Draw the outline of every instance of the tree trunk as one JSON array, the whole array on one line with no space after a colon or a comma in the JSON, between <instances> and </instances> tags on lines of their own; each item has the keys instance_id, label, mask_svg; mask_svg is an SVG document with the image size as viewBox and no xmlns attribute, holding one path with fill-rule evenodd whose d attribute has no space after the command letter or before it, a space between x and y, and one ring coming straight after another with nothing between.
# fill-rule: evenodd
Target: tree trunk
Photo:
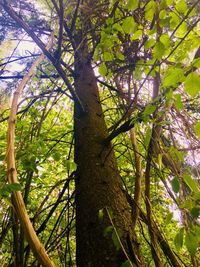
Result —
<instances>
[{"instance_id":1,"label":"tree trunk","mask_svg":"<svg viewBox=\"0 0 200 267\"><path fill-rule=\"evenodd\" d=\"M144 266L143 261L140 256L139 249L139 244L136 240L131 230L132 224L131 215L127 201L123 191L121 180L118 172L114 154L110 145L108 146L103 145L103 141L108 134L100 102L96 79L90 63L83 64L79 62L77 67L78 73L75 79L75 86L76 92L85 110L84 115L80 110L79 105L75 104L75 161L77 165L76 192L76 224L77 246L77 266L80 267L92 266L99 267L107 266L112 267L120 266L125 261L130 259L135 262L137 266ZM109 229L112 231L105 231Z\"/></svg>"}]
</instances>

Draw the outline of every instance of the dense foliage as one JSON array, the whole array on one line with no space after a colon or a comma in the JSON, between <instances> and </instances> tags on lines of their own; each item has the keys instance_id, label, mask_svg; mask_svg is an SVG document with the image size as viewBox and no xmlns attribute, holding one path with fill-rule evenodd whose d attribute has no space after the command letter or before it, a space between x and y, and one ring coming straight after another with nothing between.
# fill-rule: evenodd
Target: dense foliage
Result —
<instances>
[{"instance_id":1,"label":"dense foliage","mask_svg":"<svg viewBox=\"0 0 200 267\"><path fill-rule=\"evenodd\" d=\"M57 266L76 266L76 213L75 196L76 164L74 158L74 121L76 117L73 111L75 103L82 104L75 91L76 69L77 38L81 37L80 45L87 43L87 59L93 67L98 85L103 113L97 115L104 118L110 134L102 142L106 147L111 141L123 185L123 191L128 201L133 223L133 227L144 259L145 266L172 266L172 257L177 259L177 266L198 266L200 260L199 251L200 235L199 222L199 177L200 123L199 119L200 89L199 67L200 63L198 1L180 0L114 0L110 1L74 0L6 1L0 0L0 38L1 42L0 61L0 123L1 127L0 140L0 266L39 266L26 240L23 229L13 203L12 192L21 191L32 224L48 253ZM11 100L15 90L34 62L42 52L46 57L38 67L36 74L26 84L19 101L15 134L15 156L19 183L9 184L6 178L7 141L6 136ZM104 230L104 236L110 235L117 251L123 245L109 207L99 209L99 222L107 212L111 225ZM50 37L53 31L53 46L49 51L44 48ZM128 258L121 266L136 266Z\"/></svg>"}]
</instances>

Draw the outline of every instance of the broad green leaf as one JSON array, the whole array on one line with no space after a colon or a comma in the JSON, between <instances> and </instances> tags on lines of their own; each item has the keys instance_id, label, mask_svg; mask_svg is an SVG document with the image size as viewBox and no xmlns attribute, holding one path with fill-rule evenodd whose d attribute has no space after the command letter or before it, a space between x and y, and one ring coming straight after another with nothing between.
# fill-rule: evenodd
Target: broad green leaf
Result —
<instances>
[{"instance_id":1,"label":"broad green leaf","mask_svg":"<svg viewBox=\"0 0 200 267\"><path fill-rule=\"evenodd\" d=\"M190 254L193 255L196 253L198 246L198 236L193 234L192 232L187 232L185 238L185 244Z\"/></svg>"},{"instance_id":2,"label":"broad green leaf","mask_svg":"<svg viewBox=\"0 0 200 267\"><path fill-rule=\"evenodd\" d=\"M161 44L162 43L165 47L165 49L169 47L171 43L171 37L170 39L169 35L165 34L162 34L160 37Z\"/></svg>"},{"instance_id":3,"label":"broad green leaf","mask_svg":"<svg viewBox=\"0 0 200 267\"><path fill-rule=\"evenodd\" d=\"M15 191L21 191L22 189L20 184L18 183L11 183L13 184L8 184L4 185L1 189L2 192L6 192L11 193Z\"/></svg>"},{"instance_id":4,"label":"broad green leaf","mask_svg":"<svg viewBox=\"0 0 200 267\"><path fill-rule=\"evenodd\" d=\"M154 45L156 42L155 38L151 38L149 39L145 42L144 47L147 49L151 48L153 45L154 47Z\"/></svg>"},{"instance_id":5,"label":"broad green leaf","mask_svg":"<svg viewBox=\"0 0 200 267\"><path fill-rule=\"evenodd\" d=\"M169 152L173 160L178 161L176 160L183 162L184 162L184 157L182 152L178 150L173 146L171 146L169 150Z\"/></svg>"},{"instance_id":6,"label":"broad green leaf","mask_svg":"<svg viewBox=\"0 0 200 267\"><path fill-rule=\"evenodd\" d=\"M115 230L113 230L112 235L112 239L115 247L117 251L119 250L121 246L119 240L119 239L117 235Z\"/></svg>"},{"instance_id":7,"label":"broad green leaf","mask_svg":"<svg viewBox=\"0 0 200 267\"><path fill-rule=\"evenodd\" d=\"M108 25L112 25L114 21L114 18L113 17L109 17L106 21L107 26Z\"/></svg>"},{"instance_id":8,"label":"broad green leaf","mask_svg":"<svg viewBox=\"0 0 200 267\"><path fill-rule=\"evenodd\" d=\"M61 154L59 152L55 152L52 156L55 161L59 161L61 157Z\"/></svg>"},{"instance_id":9,"label":"broad green leaf","mask_svg":"<svg viewBox=\"0 0 200 267\"><path fill-rule=\"evenodd\" d=\"M177 11L184 14L186 11L187 13L188 8L185 0L181 0L176 4L175 9L176 7Z\"/></svg>"},{"instance_id":10,"label":"broad green leaf","mask_svg":"<svg viewBox=\"0 0 200 267\"><path fill-rule=\"evenodd\" d=\"M7 155L3 154L1 155L0 156L0 161L4 161L6 157L6 156Z\"/></svg>"},{"instance_id":11,"label":"broad green leaf","mask_svg":"<svg viewBox=\"0 0 200 267\"><path fill-rule=\"evenodd\" d=\"M145 146L148 147L151 137L152 133L152 129L149 127L148 127L145 134L144 143Z\"/></svg>"},{"instance_id":12,"label":"broad green leaf","mask_svg":"<svg viewBox=\"0 0 200 267\"><path fill-rule=\"evenodd\" d=\"M134 33L137 29L137 24L134 20L133 17L129 17L125 18L123 22L122 27L124 31L124 33L129 34Z\"/></svg>"},{"instance_id":13,"label":"broad green leaf","mask_svg":"<svg viewBox=\"0 0 200 267\"><path fill-rule=\"evenodd\" d=\"M114 31L123 32L122 26L120 24L116 23L112 26L112 27Z\"/></svg>"},{"instance_id":14,"label":"broad green leaf","mask_svg":"<svg viewBox=\"0 0 200 267\"><path fill-rule=\"evenodd\" d=\"M159 18L162 19L166 18L166 10L161 10L159 14Z\"/></svg>"},{"instance_id":15,"label":"broad green leaf","mask_svg":"<svg viewBox=\"0 0 200 267\"><path fill-rule=\"evenodd\" d=\"M166 4L169 6L173 4L174 2L174 0L166 0Z\"/></svg>"},{"instance_id":16,"label":"broad green leaf","mask_svg":"<svg viewBox=\"0 0 200 267\"><path fill-rule=\"evenodd\" d=\"M171 212L169 213L168 214L164 222L165 224L166 225L167 225L171 222L173 217L173 213Z\"/></svg>"},{"instance_id":17,"label":"broad green leaf","mask_svg":"<svg viewBox=\"0 0 200 267\"><path fill-rule=\"evenodd\" d=\"M113 226L109 225L111 226L106 227L104 230L104 236L106 236L110 233L112 233L114 229L113 230Z\"/></svg>"},{"instance_id":18,"label":"broad green leaf","mask_svg":"<svg viewBox=\"0 0 200 267\"><path fill-rule=\"evenodd\" d=\"M178 83L183 81L184 77L184 73L183 69L180 68L170 67L166 72L163 79L163 85L164 87L173 86L177 85Z\"/></svg>"},{"instance_id":19,"label":"broad green leaf","mask_svg":"<svg viewBox=\"0 0 200 267\"><path fill-rule=\"evenodd\" d=\"M103 55L103 59L106 61L112 61L113 59L113 54L109 52L104 52Z\"/></svg>"},{"instance_id":20,"label":"broad green leaf","mask_svg":"<svg viewBox=\"0 0 200 267\"><path fill-rule=\"evenodd\" d=\"M193 72L191 73L187 76L185 80L184 85L186 92L192 96L193 97L195 97L200 91L200 79L199 75L195 72Z\"/></svg>"},{"instance_id":21,"label":"broad green leaf","mask_svg":"<svg viewBox=\"0 0 200 267\"><path fill-rule=\"evenodd\" d=\"M196 202L197 201L200 199L200 189L199 191L194 193L193 198Z\"/></svg>"},{"instance_id":22,"label":"broad green leaf","mask_svg":"<svg viewBox=\"0 0 200 267\"><path fill-rule=\"evenodd\" d=\"M116 57L120 60L124 60L125 59L124 55L120 52L116 52Z\"/></svg>"},{"instance_id":23,"label":"broad green leaf","mask_svg":"<svg viewBox=\"0 0 200 267\"><path fill-rule=\"evenodd\" d=\"M136 9L138 6L139 0L128 0L128 2L126 6L127 9L131 11L132 9L132 11Z\"/></svg>"},{"instance_id":24,"label":"broad green leaf","mask_svg":"<svg viewBox=\"0 0 200 267\"><path fill-rule=\"evenodd\" d=\"M164 55L165 50L165 46L162 42L158 41L160 42L157 42L154 48L153 53L155 58L158 59L162 58L163 54Z\"/></svg>"},{"instance_id":25,"label":"broad green leaf","mask_svg":"<svg viewBox=\"0 0 200 267\"><path fill-rule=\"evenodd\" d=\"M175 96L174 94L174 100L175 98L174 103L174 104L176 107L177 108L180 110L183 108L183 104L181 99L181 95L180 94L176 94Z\"/></svg>"},{"instance_id":26,"label":"broad green leaf","mask_svg":"<svg viewBox=\"0 0 200 267\"><path fill-rule=\"evenodd\" d=\"M169 12L169 17L171 17L170 22L170 28L173 29L180 23L180 19L179 16L176 16L178 15L173 12L171 12L170 14Z\"/></svg>"},{"instance_id":27,"label":"broad green leaf","mask_svg":"<svg viewBox=\"0 0 200 267\"><path fill-rule=\"evenodd\" d=\"M101 42L102 48L104 49L108 48L112 48L114 45L113 39L112 41L110 38L107 38Z\"/></svg>"},{"instance_id":28,"label":"broad green leaf","mask_svg":"<svg viewBox=\"0 0 200 267\"><path fill-rule=\"evenodd\" d=\"M198 187L198 183L197 180L191 178L191 176L187 174L185 174L184 173L183 178L184 181L187 185L192 191L197 193L199 191Z\"/></svg>"},{"instance_id":29,"label":"broad green leaf","mask_svg":"<svg viewBox=\"0 0 200 267\"><path fill-rule=\"evenodd\" d=\"M179 38L183 38L188 29L186 28L188 28L188 24L186 22L182 22L182 23L175 33L175 36Z\"/></svg>"},{"instance_id":30,"label":"broad green leaf","mask_svg":"<svg viewBox=\"0 0 200 267\"><path fill-rule=\"evenodd\" d=\"M133 35L132 37L131 35L131 40L136 40L140 38L143 32L141 31L143 30L137 30Z\"/></svg>"},{"instance_id":31,"label":"broad green leaf","mask_svg":"<svg viewBox=\"0 0 200 267\"><path fill-rule=\"evenodd\" d=\"M63 160L63 165L68 169L66 170L70 170L71 165L71 161L66 159Z\"/></svg>"},{"instance_id":32,"label":"broad green leaf","mask_svg":"<svg viewBox=\"0 0 200 267\"><path fill-rule=\"evenodd\" d=\"M150 1L149 1L145 8L145 19L150 22L151 22L154 16L156 9L156 2L152 0Z\"/></svg>"},{"instance_id":33,"label":"broad green leaf","mask_svg":"<svg viewBox=\"0 0 200 267\"><path fill-rule=\"evenodd\" d=\"M200 139L200 121L194 124L194 129L196 134Z\"/></svg>"},{"instance_id":34,"label":"broad green leaf","mask_svg":"<svg viewBox=\"0 0 200 267\"><path fill-rule=\"evenodd\" d=\"M183 244L184 230L184 228L181 228L175 237L174 242L177 249L178 250L180 250L182 248Z\"/></svg>"},{"instance_id":35,"label":"broad green leaf","mask_svg":"<svg viewBox=\"0 0 200 267\"><path fill-rule=\"evenodd\" d=\"M200 58L197 58L192 61L192 66L197 67L195 68L200 68Z\"/></svg>"},{"instance_id":36,"label":"broad green leaf","mask_svg":"<svg viewBox=\"0 0 200 267\"><path fill-rule=\"evenodd\" d=\"M73 160L71 163L71 170L76 170L77 169L77 165Z\"/></svg>"},{"instance_id":37,"label":"broad green leaf","mask_svg":"<svg viewBox=\"0 0 200 267\"><path fill-rule=\"evenodd\" d=\"M107 73L107 68L105 63L101 63L99 67L99 72L101 76L105 76Z\"/></svg>"},{"instance_id":38,"label":"broad green leaf","mask_svg":"<svg viewBox=\"0 0 200 267\"><path fill-rule=\"evenodd\" d=\"M193 218L198 218L200 215L200 208L198 207L193 207L190 212Z\"/></svg>"},{"instance_id":39,"label":"broad green leaf","mask_svg":"<svg viewBox=\"0 0 200 267\"><path fill-rule=\"evenodd\" d=\"M141 119L145 122L149 120L149 116L156 110L156 105L154 105L150 104L146 106L144 110L141 114Z\"/></svg>"},{"instance_id":40,"label":"broad green leaf","mask_svg":"<svg viewBox=\"0 0 200 267\"><path fill-rule=\"evenodd\" d=\"M172 190L176 193L178 193L180 189L180 185L179 181L177 177L174 177L172 181L171 180Z\"/></svg>"}]
</instances>

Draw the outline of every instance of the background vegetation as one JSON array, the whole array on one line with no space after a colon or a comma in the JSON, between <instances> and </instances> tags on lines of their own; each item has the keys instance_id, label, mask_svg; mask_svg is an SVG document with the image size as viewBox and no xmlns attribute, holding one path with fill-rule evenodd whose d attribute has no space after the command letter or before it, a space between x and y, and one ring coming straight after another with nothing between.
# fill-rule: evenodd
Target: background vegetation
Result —
<instances>
[{"instance_id":1,"label":"background vegetation","mask_svg":"<svg viewBox=\"0 0 200 267\"><path fill-rule=\"evenodd\" d=\"M118 222L109 206L97 207L99 224L107 216L109 221L101 234L106 238L110 238L116 252L122 250L126 257L121 261L101 266L199 266L200 259L199 252L200 233L199 224L199 172L200 128L199 113L200 101L199 54L199 1L179 0L152 0L74 1L70 0L10 1L0 0L0 33L1 46L0 57L0 128L0 266L40 266L29 246L15 206L15 192L21 192L31 222L48 254L57 266L90 266L78 263L76 253L76 209L75 200L78 184L75 191L75 182L77 178L77 161L74 157L77 138L74 133L74 123L77 117L74 113L74 105L85 105L84 100L76 85L78 64L91 64L95 74L100 96L100 103L103 114L98 113L91 105L91 110L106 122L108 133L104 140L96 140L106 146L112 141L112 146L107 151L114 151L125 197L132 222L131 227L137 239L138 247L143 259L140 264L127 248L118 226ZM19 100L15 133L15 155L18 183L8 183L6 165L9 142L6 137L10 112L11 100L23 77L27 75L32 65L42 52L46 57L37 67L36 73L28 80ZM84 193L87 197L92 192L102 198L103 192L96 191L88 184ZM44 47L52 35L53 44L49 50ZM83 165L90 161L85 153ZM106 246L101 248L103 259L106 251ZM95 169L97 163L93 162L88 168ZM88 229L88 238L85 238L85 244L90 241ZM85 142L90 152L90 145L85 138ZM109 162L109 152L104 160ZM85 210L90 208L85 204Z\"/></svg>"}]
</instances>

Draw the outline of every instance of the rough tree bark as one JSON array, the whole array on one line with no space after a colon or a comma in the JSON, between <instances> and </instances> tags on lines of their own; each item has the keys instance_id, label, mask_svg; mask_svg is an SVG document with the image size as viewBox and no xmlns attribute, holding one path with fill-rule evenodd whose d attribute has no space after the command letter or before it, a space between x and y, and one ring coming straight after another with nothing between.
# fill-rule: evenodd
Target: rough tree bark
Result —
<instances>
[{"instance_id":1,"label":"rough tree bark","mask_svg":"<svg viewBox=\"0 0 200 267\"><path fill-rule=\"evenodd\" d=\"M139 243L137 242L131 229L132 225L132 219L128 204L122 186L121 180L118 172L114 154L111 145L105 146L103 142L108 135L107 129L102 111L96 78L90 63L87 59L89 56L82 51L81 57L75 57L76 63L76 68L75 89L85 111L84 113L79 109L80 105L75 105L75 161L77 165L76 192L76 221L77 243L77 266L83 267L88 266L102 267L105 266L113 267L119 266L127 260L133 260L137 266L145 266L139 251ZM120 247L117 251L112 239L111 234L105 234L106 227L114 225L115 230L112 230L113 235L119 235L120 239L118 242L121 243ZM99 218L99 211L103 211L103 219ZM108 218L111 214L111 219Z\"/></svg>"}]
</instances>

